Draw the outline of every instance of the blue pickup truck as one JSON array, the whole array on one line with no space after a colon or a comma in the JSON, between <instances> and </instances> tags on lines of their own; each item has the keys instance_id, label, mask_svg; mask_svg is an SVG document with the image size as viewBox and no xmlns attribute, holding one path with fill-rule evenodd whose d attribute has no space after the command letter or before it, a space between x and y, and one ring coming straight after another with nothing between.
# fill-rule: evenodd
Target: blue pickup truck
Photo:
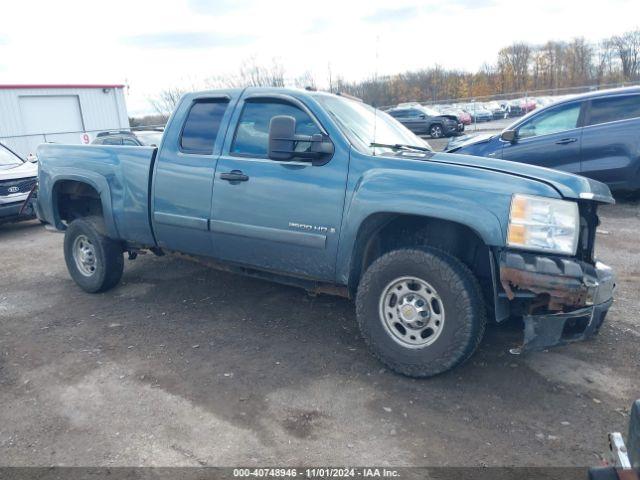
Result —
<instances>
[{"instance_id":1,"label":"blue pickup truck","mask_svg":"<svg viewBox=\"0 0 640 480\"><path fill-rule=\"evenodd\" d=\"M427 377L449 370L470 357L482 339L487 321L502 322L512 316L524 318L524 340L518 351L538 349L591 336L597 332L611 304L614 280L611 270L594 259L598 204L614 203L608 188L599 182L563 172L498 160L432 152L426 144L390 116L344 95L273 88L245 88L186 94L169 121L159 147L42 145L38 150L40 188L37 207L39 219L65 232L64 253L70 276L86 292L101 292L115 286L122 277L125 252L131 260L143 249L160 255L170 250L209 258L211 263L240 273L299 286L313 292L340 295L355 299L357 323L370 350L392 370L414 377Z\"/></svg>"}]
</instances>

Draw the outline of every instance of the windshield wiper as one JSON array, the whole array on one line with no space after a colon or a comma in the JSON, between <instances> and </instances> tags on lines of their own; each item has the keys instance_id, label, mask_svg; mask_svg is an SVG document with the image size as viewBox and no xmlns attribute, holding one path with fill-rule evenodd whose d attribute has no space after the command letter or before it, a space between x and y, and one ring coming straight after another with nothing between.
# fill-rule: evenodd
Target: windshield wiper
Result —
<instances>
[{"instance_id":1,"label":"windshield wiper","mask_svg":"<svg viewBox=\"0 0 640 480\"><path fill-rule=\"evenodd\" d=\"M425 152L432 152L431 148L405 144L388 144L372 142L369 146L374 147L389 148L395 150L411 150Z\"/></svg>"}]
</instances>

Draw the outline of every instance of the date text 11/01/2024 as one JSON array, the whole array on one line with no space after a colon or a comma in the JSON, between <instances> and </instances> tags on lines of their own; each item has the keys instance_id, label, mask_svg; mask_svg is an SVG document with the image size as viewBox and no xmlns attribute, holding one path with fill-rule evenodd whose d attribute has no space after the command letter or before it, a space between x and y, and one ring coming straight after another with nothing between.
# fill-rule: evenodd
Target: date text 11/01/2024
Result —
<instances>
[{"instance_id":1,"label":"date text 11/01/2024","mask_svg":"<svg viewBox=\"0 0 640 480\"><path fill-rule=\"evenodd\" d=\"M255 468L233 469L233 476L237 478L293 478L298 477L311 479L320 478L396 478L400 476L398 469L380 468L350 468L316 467L303 469L293 468Z\"/></svg>"}]
</instances>

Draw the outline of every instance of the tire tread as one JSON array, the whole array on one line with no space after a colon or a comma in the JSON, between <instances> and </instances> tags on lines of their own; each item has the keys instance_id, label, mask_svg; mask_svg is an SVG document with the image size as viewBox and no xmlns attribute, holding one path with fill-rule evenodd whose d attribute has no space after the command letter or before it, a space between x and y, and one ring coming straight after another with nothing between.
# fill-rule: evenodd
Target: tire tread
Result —
<instances>
[{"instance_id":1,"label":"tire tread","mask_svg":"<svg viewBox=\"0 0 640 480\"><path fill-rule=\"evenodd\" d=\"M455 257L444 251L429 247L419 247L415 248L394 250L379 257L365 272L358 287L356 302L357 321L366 343L375 356L383 363L393 370L410 377L419 378L429 377L451 369L466 361L477 349L483 337L486 325L486 310L482 293L478 280L468 267ZM371 291L376 277L382 273L389 263L408 257L412 257L415 261L427 263L446 284L448 288L467 296L464 302L465 308L464 315L472 321L460 323L454 334L455 340L442 356L435 361L430 361L428 365L419 365L403 363L387 353L384 345L373 336L367 334L366 318L364 314L365 307L364 302L370 301L371 297L378 299L378 294Z\"/></svg>"}]
</instances>

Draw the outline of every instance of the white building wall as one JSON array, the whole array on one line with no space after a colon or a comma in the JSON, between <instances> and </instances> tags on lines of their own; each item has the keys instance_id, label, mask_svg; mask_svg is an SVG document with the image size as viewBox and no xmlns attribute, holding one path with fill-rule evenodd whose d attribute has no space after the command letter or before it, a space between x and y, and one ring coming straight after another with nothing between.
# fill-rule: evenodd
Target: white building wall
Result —
<instances>
[{"instance_id":1,"label":"white building wall","mask_svg":"<svg viewBox=\"0 0 640 480\"><path fill-rule=\"evenodd\" d=\"M36 151L38 145L44 142L69 143L76 144L82 143L82 133L86 131L92 140L99 131L117 129L127 129L129 125L124 95L123 88L108 88L106 92L101 88L77 88L30 88L0 89L0 141L14 150L19 154L25 156ZM77 96L79 102L83 128L79 131L65 132L63 126L44 132L35 132L31 125L26 125L21 111L20 100L24 96ZM56 125L55 111L48 109L43 109L43 115L48 115L38 124Z\"/></svg>"}]
</instances>

